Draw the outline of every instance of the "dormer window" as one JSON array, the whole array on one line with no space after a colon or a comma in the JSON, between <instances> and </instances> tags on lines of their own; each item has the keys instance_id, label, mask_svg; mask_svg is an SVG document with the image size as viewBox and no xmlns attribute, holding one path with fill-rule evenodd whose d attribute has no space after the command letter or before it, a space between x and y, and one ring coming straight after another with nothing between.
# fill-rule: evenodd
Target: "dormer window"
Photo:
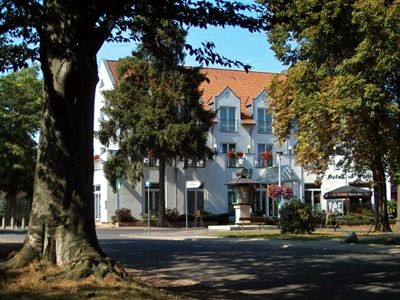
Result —
<instances>
[{"instance_id":1,"label":"dormer window","mask_svg":"<svg viewBox=\"0 0 400 300\"><path fill-rule=\"evenodd\" d=\"M236 125L236 107L235 107L224 106L220 107L220 130L223 131L235 131L237 130Z\"/></svg>"},{"instance_id":2,"label":"dormer window","mask_svg":"<svg viewBox=\"0 0 400 300\"><path fill-rule=\"evenodd\" d=\"M265 133L269 134L272 133L272 118L267 109L265 108L258 108L258 115L257 124L258 132L261 133Z\"/></svg>"}]
</instances>

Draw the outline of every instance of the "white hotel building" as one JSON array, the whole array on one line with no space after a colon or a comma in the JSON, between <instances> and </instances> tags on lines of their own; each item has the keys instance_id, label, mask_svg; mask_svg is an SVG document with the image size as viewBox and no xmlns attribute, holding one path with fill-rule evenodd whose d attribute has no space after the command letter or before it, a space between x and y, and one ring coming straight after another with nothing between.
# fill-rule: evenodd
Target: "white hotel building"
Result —
<instances>
[{"instance_id":1,"label":"white hotel building","mask_svg":"<svg viewBox=\"0 0 400 300\"><path fill-rule=\"evenodd\" d=\"M248 169L250 178L260 183L256 188L256 197L253 210L265 216L277 216L276 202L269 198L266 189L267 184L278 183L277 168L279 155L281 166L281 182L293 187L294 197L311 203L315 213L328 209L328 202L323 196L326 192L352 183L355 179L332 166L326 173L321 183L315 183L315 176L308 174L300 167L295 164L294 146L297 142L290 136L286 144L280 146L277 142L271 126L272 121L265 104L267 95L265 88L275 74L260 72L249 72L209 68L203 68L209 80L200 86L203 92L201 100L205 109L211 109L218 113L214 124L209 130L207 144L215 153L213 161L189 167L185 169L182 162L176 166L167 166L165 178L166 208L176 208L182 215L185 211L185 199L187 199L189 213L193 213L197 210L203 210L215 214L229 213L234 218L233 202L237 199L236 190L224 184L237 176L235 174L243 168ZM134 217L140 218L140 213L147 211L147 197L150 197L150 210L156 210L158 204L159 182L157 164L145 158L144 179L133 187L123 180L118 195L114 193L104 176L102 164L118 147L112 146L107 148L94 139L94 155L99 158L95 161L94 180L95 216L96 222L110 222L117 208L130 208ZM115 85L115 61L102 60L99 67L99 82L96 88L94 131L99 130L99 119L103 118L102 109L104 98L101 91L113 89ZM243 157L235 159L229 158L226 152L233 148L244 153ZM259 155L266 150L272 150L273 158L268 165ZM361 199L370 204L372 199ZM145 187L145 181L149 181L149 188ZM342 199L334 200L336 206Z\"/></svg>"}]
</instances>

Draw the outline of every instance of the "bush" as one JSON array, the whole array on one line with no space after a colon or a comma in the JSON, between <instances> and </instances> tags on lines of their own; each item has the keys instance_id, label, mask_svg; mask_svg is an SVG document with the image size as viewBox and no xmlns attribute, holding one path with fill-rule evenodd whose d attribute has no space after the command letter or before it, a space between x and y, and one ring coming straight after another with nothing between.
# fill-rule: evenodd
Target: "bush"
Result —
<instances>
[{"instance_id":1,"label":"bush","mask_svg":"<svg viewBox=\"0 0 400 300\"><path fill-rule=\"evenodd\" d=\"M152 222L156 222L158 219L158 218L157 214L153 211L151 211L150 214L150 219ZM141 219L143 221L147 221L148 219L148 214L146 213L140 213Z\"/></svg>"},{"instance_id":2,"label":"bush","mask_svg":"<svg viewBox=\"0 0 400 300\"><path fill-rule=\"evenodd\" d=\"M170 209L172 208L168 208L166 211L166 217L168 221L169 222L171 223L175 223L177 220L179 216L179 213L177 209L176 208Z\"/></svg>"},{"instance_id":3,"label":"bush","mask_svg":"<svg viewBox=\"0 0 400 300\"><path fill-rule=\"evenodd\" d=\"M297 201L292 201L280 209L280 218L279 222L282 235L283 234L288 233L299 234L306 233L310 233L314 231L314 219L310 205Z\"/></svg>"},{"instance_id":4,"label":"bush","mask_svg":"<svg viewBox=\"0 0 400 300\"><path fill-rule=\"evenodd\" d=\"M217 221L218 225L224 225L229 224L229 214L227 213L221 213L223 214L218 214L217 217Z\"/></svg>"},{"instance_id":5,"label":"bush","mask_svg":"<svg viewBox=\"0 0 400 300\"><path fill-rule=\"evenodd\" d=\"M126 208L120 208L122 209L117 209L115 213L115 217L117 222L131 222L135 221L131 214L131 210Z\"/></svg>"},{"instance_id":6,"label":"bush","mask_svg":"<svg viewBox=\"0 0 400 300\"><path fill-rule=\"evenodd\" d=\"M387 201L387 207L388 213L390 218L397 218L397 200L395 199L390 200L392 201Z\"/></svg>"},{"instance_id":7,"label":"bush","mask_svg":"<svg viewBox=\"0 0 400 300\"><path fill-rule=\"evenodd\" d=\"M186 220L186 215L184 214L182 214L178 216L177 221L180 222L185 222ZM189 222L193 222L195 218L196 217L192 214L188 214L188 220Z\"/></svg>"}]
</instances>

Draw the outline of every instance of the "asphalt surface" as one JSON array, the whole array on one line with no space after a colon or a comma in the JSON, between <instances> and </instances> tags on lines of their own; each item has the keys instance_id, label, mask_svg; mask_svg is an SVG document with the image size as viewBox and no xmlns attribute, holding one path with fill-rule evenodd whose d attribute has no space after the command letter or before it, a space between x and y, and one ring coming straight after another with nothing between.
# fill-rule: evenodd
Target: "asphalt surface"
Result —
<instances>
[{"instance_id":1,"label":"asphalt surface","mask_svg":"<svg viewBox=\"0 0 400 300\"><path fill-rule=\"evenodd\" d=\"M370 299L400 299L400 246L356 244L347 244L339 240L307 241L293 241L222 239L203 237L204 230L151 229L150 237L144 228L136 229L103 228L97 230L100 245L107 254L118 261L125 267L139 269L149 274L163 274L181 279L188 279L212 290L211 294L194 290L186 295L199 299ZM24 233L5 232L0 230L0 241L23 241Z\"/></svg>"}]
</instances>

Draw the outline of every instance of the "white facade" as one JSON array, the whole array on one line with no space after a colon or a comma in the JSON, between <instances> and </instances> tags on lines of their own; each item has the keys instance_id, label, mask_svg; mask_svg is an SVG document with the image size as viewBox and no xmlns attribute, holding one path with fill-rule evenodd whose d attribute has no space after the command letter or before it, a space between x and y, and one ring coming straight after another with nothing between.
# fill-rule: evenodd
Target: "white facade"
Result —
<instances>
[{"instance_id":1,"label":"white facade","mask_svg":"<svg viewBox=\"0 0 400 300\"><path fill-rule=\"evenodd\" d=\"M185 198L188 202L188 211L204 210L215 214L228 213L233 216L232 201L235 201L235 192L224 183L236 177L236 173L246 167L250 172L250 177L258 182L265 183L267 167L260 159L260 154L265 147L271 146L273 155L273 167L278 165L277 152L281 152L281 167L292 171L299 181L287 183L293 188L295 198L310 200L313 204L316 212L327 209L327 203L323 198L323 194L334 188L351 183L350 179L343 177L340 170L330 169L320 185L315 185L315 177L304 172L302 168L295 165L295 157L291 152L296 141L291 137L285 145L279 146L269 126L270 122L261 109L266 109L265 102L266 92L261 88L252 99L247 99L245 103L230 86L226 86L218 91L208 102L210 108L217 112L217 122L210 128L207 143L210 148L215 150L214 161L206 162L204 167L190 167L184 170L182 162L176 166L167 166L165 180L165 196L167 208L176 208L180 214L185 213ZM133 217L140 218L141 213L147 210L146 197L150 194L151 209L155 209L156 204L154 200L158 194L158 167L146 167L144 171L144 179L135 187L130 187L127 182L123 182L118 196L114 193L104 176L102 169L102 162L117 149L115 145L106 149L95 137L94 144L94 154L101 157L95 164L94 181L96 199L96 222L110 222L117 206L131 209ZM113 73L107 61L102 61L99 68L99 82L96 89L95 110L95 132L99 129L98 120L104 117L101 112L104 98L101 91L112 89L114 85ZM277 216L276 203L267 197L266 186L262 186L257 189L255 209L268 216ZM231 148L244 152L244 156L231 165L225 152ZM242 117L244 110L247 115L252 116L249 122L244 121ZM149 180L151 184L148 190L145 186L145 180Z\"/></svg>"}]
</instances>

